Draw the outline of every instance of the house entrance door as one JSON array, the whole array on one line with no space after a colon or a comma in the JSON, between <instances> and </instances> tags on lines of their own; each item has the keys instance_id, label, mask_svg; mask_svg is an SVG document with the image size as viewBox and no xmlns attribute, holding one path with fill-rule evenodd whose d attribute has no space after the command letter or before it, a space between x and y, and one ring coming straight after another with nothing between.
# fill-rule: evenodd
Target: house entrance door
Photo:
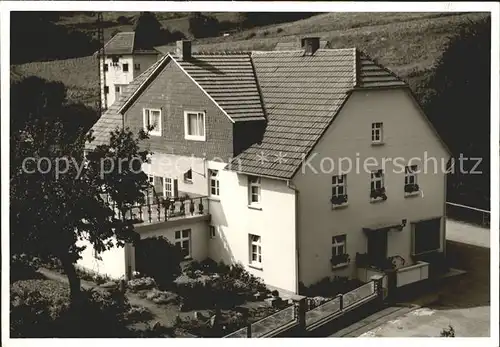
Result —
<instances>
[{"instance_id":1,"label":"house entrance door","mask_svg":"<svg viewBox=\"0 0 500 347\"><path fill-rule=\"evenodd\" d=\"M368 240L367 251L368 255L371 259L375 259L380 260L387 258L387 231L373 231L368 234Z\"/></svg>"}]
</instances>

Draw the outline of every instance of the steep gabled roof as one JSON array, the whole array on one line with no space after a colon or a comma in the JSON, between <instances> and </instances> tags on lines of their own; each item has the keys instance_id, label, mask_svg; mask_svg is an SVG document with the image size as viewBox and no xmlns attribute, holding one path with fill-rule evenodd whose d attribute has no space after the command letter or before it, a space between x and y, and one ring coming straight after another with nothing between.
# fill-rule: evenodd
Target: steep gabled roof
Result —
<instances>
[{"instance_id":1,"label":"steep gabled roof","mask_svg":"<svg viewBox=\"0 0 500 347\"><path fill-rule=\"evenodd\" d=\"M123 126L123 116L119 111L124 104L125 104L153 73L156 69L167 57L165 56L152 65L140 75L135 78L130 84L122 88L120 96L97 121L92 128L95 140L86 145L90 149L103 144L109 144L110 132L114 131L117 127Z\"/></svg>"},{"instance_id":2,"label":"steep gabled roof","mask_svg":"<svg viewBox=\"0 0 500 347\"><path fill-rule=\"evenodd\" d=\"M290 178L301 164L303 155L308 153L319 139L348 96L348 92L355 86L355 49L327 50L320 49L312 56L304 56L303 51L286 51L254 52L252 56L267 111L267 126L261 143L255 144L232 160L232 167L245 173L275 177Z\"/></svg>"},{"instance_id":3,"label":"steep gabled roof","mask_svg":"<svg viewBox=\"0 0 500 347\"><path fill-rule=\"evenodd\" d=\"M288 51L275 51L244 53L193 54L192 59L184 61L174 56L166 55L125 88L120 97L94 126L96 140L92 145L107 143L109 139L109 132L122 125L122 114L127 108L155 78L167 60L173 59L180 67L223 111L232 121L251 120L267 120L261 142L252 145L233 159L229 168L250 174L288 179L292 177L331 123L351 92L356 89L371 88L403 87L408 86L395 75L365 55L353 49L318 49L312 56L304 54L304 50Z\"/></svg>"},{"instance_id":4,"label":"steep gabled roof","mask_svg":"<svg viewBox=\"0 0 500 347\"><path fill-rule=\"evenodd\" d=\"M181 60L174 56L177 62L182 68L226 113L233 121L264 120L265 114L261 99L256 77L253 68L251 58L249 53L230 53L214 54L203 53L199 54L194 54L189 60Z\"/></svg>"}]
</instances>

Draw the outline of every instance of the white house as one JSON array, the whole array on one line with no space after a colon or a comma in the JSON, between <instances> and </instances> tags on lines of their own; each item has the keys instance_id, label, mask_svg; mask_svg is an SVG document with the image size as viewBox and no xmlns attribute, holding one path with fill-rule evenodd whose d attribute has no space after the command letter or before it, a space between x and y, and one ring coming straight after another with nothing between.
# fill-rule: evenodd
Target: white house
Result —
<instances>
[{"instance_id":1,"label":"white house","mask_svg":"<svg viewBox=\"0 0 500 347\"><path fill-rule=\"evenodd\" d=\"M135 228L142 238L163 235L184 249L187 259L201 260L208 257L228 263L240 263L271 286L297 294L301 285L310 286L325 277L346 276L368 280L371 275L385 270L388 263L395 267L397 287L428 277L430 255L443 255L445 251L445 227L446 165L450 154L419 106L406 83L356 49L321 49L318 38L305 38L303 47L292 51L192 54L189 41L179 41L177 53L165 55L131 83L113 105L94 126L96 140L88 148L109 141L109 131L122 124L136 130L155 125L146 146L153 152L151 161L143 166L158 194L171 202L152 216L143 216ZM79 264L116 277L129 275L135 268L133 247L129 246L113 255L120 260L98 260L86 253Z\"/></svg>"},{"instance_id":2,"label":"white house","mask_svg":"<svg viewBox=\"0 0 500 347\"><path fill-rule=\"evenodd\" d=\"M121 93L123 89L135 78L157 61L159 52L153 49L149 50L138 49L136 43L134 32L120 32L111 38L104 46L104 62L101 56L99 62L99 66L101 73L101 98L104 108L107 108L114 103Z\"/></svg>"}]
</instances>

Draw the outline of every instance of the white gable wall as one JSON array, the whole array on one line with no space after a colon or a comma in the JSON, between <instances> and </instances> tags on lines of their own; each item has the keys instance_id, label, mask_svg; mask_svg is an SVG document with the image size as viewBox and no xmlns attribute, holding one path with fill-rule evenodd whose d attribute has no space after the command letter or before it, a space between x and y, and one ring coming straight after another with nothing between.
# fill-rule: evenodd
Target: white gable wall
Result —
<instances>
[{"instance_id":1,"label":"white gable wall","mask_svg":"<svg viewBox=\"0 0 500 347\"><path fill-rule=\"evenodd\" d=\"M355 276L355 252L366 253L367 239L361 228L382 225L392 225L401 223L402 219L408 219L408 224L401 233L390 231L388 235L388 256L401 255L406 261L406 265L411 264L411 222L443 216L445 212L445 177L443 173L434 174L434 165L430 161L429 166L430 173L418 173L418 183L423 194L420 196L405 198L404 189L404 173L394 173L395 167L391 162L386 164L385 172L386 202L370 203L370 174L364 170L363 163L367 157L377 158L381 169L381 158L403 157L398 163L404 166L406 161L413 157L424 159L426 150L428 157L435 156L440 167L442 158L448 159L448 154L406 90L402 89L357 91L352 94L311 154L319 153L310 163L320 173L316 174L306 167L304 174L301 167L294 178L294 182L299 192L298 218L299 224L299 280L306 285L310 285L327 276ZM358 174L355 170L347 173L348 207L333 210L330 202L332 175L339 173L337 164L340 157L352 158L353 166L357 157L361 164ZM330 263L332 235L347 234L347 250L351 259L349 266L339 270L333 270ZM384 140L385 144L380 146L371 146L371 122L383 122ZM324 160L324 174L320 170L320 162L323 157L333 158L335 166L332 172L329 159ZM379 168L369 164L373 161L367 161L369 170ZM444 217L441 232L444 240ZM423 165L416 163L422 169Z\"/></svg>"}]
</instances>

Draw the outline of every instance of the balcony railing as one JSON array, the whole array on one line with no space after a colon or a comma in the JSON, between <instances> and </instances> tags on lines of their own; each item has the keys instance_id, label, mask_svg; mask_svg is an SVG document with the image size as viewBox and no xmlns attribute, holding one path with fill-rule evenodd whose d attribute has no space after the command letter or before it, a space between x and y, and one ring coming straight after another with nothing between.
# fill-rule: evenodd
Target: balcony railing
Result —
<instances>
[{"instance_id":1,"label":"balcony railing","mask_svg":"<svg viewBox=\"0 0 500 347\"><path fill-rule=\"evenodd\" d=\"M142 223L156 223L187 218L192 218L209 214L209 201L207 196L187 197L165 198L159 197L149 194L144 204L138 204L128 207L121 211L113 201L107 201L115 212L115 218L130 220L137 224Z\"/></svg>"}]
</instances>

